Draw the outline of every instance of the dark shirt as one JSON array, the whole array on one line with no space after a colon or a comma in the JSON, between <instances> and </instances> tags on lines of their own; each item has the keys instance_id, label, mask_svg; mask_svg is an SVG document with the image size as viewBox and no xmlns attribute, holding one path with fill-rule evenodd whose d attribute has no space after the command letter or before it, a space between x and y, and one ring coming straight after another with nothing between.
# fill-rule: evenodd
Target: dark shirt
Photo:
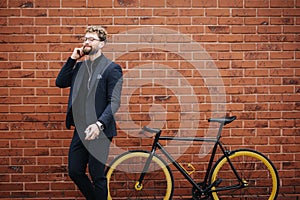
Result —
<instances>
[{"instance_id":1,"label":"dark shirt","mask_svg":"<svg viewBox=\"0 0 300 200\"><path fill-rule=\"evenodd\" d=\"M73 104L73 116L76 128L78 132L78 133L83 134L88 125L95 123L97 119L95 115L90 117L90 115L96 114L90 111L94 109L94 104L89 101L90 99L88 98L94 98L95 92L96 91L89 91L93 89L90 84L92 77L96 75L95 71L96 67L104 67L102 66L98 66L99 63L103 55L102 55L93 61L88 60L83 62L81 66L85 68L82 83L81 83L78 95L75 100Z\"/></svg>"}]
</instances>

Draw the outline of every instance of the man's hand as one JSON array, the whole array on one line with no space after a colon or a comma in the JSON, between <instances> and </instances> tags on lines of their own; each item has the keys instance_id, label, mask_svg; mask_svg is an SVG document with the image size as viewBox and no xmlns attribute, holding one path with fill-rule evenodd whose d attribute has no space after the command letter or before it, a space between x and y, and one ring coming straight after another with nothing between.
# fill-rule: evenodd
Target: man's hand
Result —
<instances>
[{"instance_id":1,"label":"man's hand","mask_svg":"<svg viewBox=\"0 0 300 200\"><path fill-rule=\"evenodd\" d=\"M93 124L89 125L85 131L85 132L86 135L85 140L93 140L99 136L100 132L99 128L98 128L97 124Z\"/></svg>"},{"instance_id":2,"label":"man's hand","mask_svg":"<svg viewBox=\"0 0 300 200\"><path fill-rule=\"evenodd\" d=\"M71 58L76 60L79 59L84 56L83 49L83 47L79 48L75 48L71 56Z\"/></svg>"}]
</instances>

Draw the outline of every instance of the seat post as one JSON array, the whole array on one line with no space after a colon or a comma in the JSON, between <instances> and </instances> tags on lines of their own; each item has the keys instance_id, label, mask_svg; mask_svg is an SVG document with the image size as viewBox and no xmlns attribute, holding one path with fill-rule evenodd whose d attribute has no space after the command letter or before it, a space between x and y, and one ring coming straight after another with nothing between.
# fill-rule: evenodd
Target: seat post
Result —
<instances>
[{"instance_id":1,"label":"seat post","mask_svg":"<svg viewBox=\"0 0 300 200\"><path fill-rule=\"evenodd\" d=\"M225 124L224 122L220 122L220 124L217 136L217 140L219 141L221 137L222 130Z\"/></svg>"},{"instance_id":2,"label":"seat post","mask_svg":"<svg viewBox=\"0 0 300 200\"><path fill-rule=\"evenodd\" d=\"M236 116L230 116L232 117L216 118L210 118L209 117L208 122L216 122L220 123L219 130L217 136L217 137L218 142L221 136L222 130L224 125L228 124L232 122L236 119Z\"/></svg>"}]
</instances>

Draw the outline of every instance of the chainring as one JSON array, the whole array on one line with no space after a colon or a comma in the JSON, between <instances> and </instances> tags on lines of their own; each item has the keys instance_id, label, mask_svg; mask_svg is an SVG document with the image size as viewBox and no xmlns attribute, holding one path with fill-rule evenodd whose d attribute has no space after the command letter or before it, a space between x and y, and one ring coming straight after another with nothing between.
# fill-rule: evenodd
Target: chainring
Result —
<instances>
[{"instance_id":1,"label":"chainring","mask_svg":"<svg viewBox=\"0 0 300 200\"><path fill-rule=\"evenodd\" d=\"M198 189L194 187L192 189L192 199L195 200L206 200L213 199L210 197L212 196L208 194L204 194L200 191L198 191ZM201 182L202 183L197 183L198 186L203 189L207 187L207 185L205 183Z\"/></svg>"}]
</instances>

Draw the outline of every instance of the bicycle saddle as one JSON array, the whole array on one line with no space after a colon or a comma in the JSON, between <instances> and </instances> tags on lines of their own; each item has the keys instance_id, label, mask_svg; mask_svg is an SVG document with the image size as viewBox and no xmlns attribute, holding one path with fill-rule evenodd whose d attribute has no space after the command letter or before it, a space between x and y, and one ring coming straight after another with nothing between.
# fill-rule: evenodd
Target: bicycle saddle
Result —
<instances>
[{"instance_id":1,"label":"bicycle saddle","mask_svg":"<svg viewBox=\"0 0 300 200\"><path fill-rule=\"evenodd\" d=\"M209 117L208 122L216 122L223 123L225 125L230 123L236 119L238 117L234 116L230 116L232 117L217 118L210 118Z\"/></svg>"}]
</instances>

